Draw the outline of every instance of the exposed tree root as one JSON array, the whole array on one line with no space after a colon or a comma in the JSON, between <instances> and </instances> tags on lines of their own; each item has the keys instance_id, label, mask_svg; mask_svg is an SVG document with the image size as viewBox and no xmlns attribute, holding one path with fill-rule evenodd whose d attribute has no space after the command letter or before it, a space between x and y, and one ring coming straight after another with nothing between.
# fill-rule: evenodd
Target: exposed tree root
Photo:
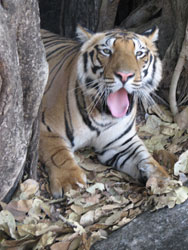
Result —
<instances>
[{"instance_id":1,"label":"exposed tree root","mask_svg":"<svg viewBox=\"0 0 188 250\"><path fill-rule=\"evenodd\" d=\"M188 24L187 22L185 37L183 42L181 51L173 74L170 86L169 97L169 102L171 111L174 117L176 116L177 118L178 110L178 106L176 98L176 93L178 82L180 76L185 63L185 59L188 58Z\"/></svg>"}]
</instances>

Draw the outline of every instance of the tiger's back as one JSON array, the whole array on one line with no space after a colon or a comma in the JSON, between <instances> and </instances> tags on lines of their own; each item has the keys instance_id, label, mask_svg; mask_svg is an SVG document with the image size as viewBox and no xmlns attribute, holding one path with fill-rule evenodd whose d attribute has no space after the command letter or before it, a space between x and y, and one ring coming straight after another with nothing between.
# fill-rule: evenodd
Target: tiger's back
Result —
<instances>
[{"instance_id":1,"label":"tiger's back","mask_svg":"<svg viewBox=\"0 0 188 250\"><path fill-rule=\"evenodd\" d=\"M158 56L155 42L158 32L157 30L151 30L144 35L140 35L130 32L122 30L116 30L99 33L93 35L89 33L80 26L77 32L81 42L69 40L60 37L46 31L42 31L42 35L47 53L47 59L49 63L50 73L48 82L43 100L42 107L40 148L40 158L46 165L49 173L51 190L55 197L60 197L62 194L62 187L65 191L71 188L75 188L81 185L85 185L86 180L83 172L74 160L74 151L81 147L88 146L94 147L100 161L104 164L112 166L117 169L127 173L137 180L144 178L148 178L153 174L157 176L165 175L165 171L156 162L148 152L143 143L139 138L136 132L135 125L135 120L138 98L149 98L150 94L157 86L161 78L161 63Z\"/></svg>"},{"instance_id":2,"label":"tiger's back","mask_svg":"<svg viewBox=\"0 0 188 250\"><path fill-rule=\"evenodd\" d=\"M72 72L73 67L69 68L69 64L74 64L73 60L75 60L76 65L77 55L80 48L80 44L78 42L63 38L45 30L41 30L41 33L43 41L46 51L46 58L48 62L49 66L49 77L47 85L45 91L43 101L45 100L50 107L50 103L53 103L53 99L57 100L56 99L56 97L60 91L65 88L65 92L66 92L67 82L67 80ZM59 84L60 81L63 84Z\"/></svg>"}]
</instances>

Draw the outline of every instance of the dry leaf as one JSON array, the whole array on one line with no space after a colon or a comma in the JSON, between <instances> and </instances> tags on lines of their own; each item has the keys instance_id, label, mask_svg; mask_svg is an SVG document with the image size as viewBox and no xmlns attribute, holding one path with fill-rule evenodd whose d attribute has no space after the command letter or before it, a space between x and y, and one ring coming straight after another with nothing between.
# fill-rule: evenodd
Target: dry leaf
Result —
<instances>
[{"instance_id":1,"label":"dry leaf","mask_svg":"<svg viewBox=\"0 0 188 250\"><path fill-rule=\"evenodd\" d=\"M80 220L80 224L83 226L87 226L93 224L95 220L94 219L95 215L95 211L91 210L92 211L88 211L86 214L82 215L81 219Z\"/></svg>"},{"instance_id":2,"label":"dry leaf","mask_svg":"<svg viewBox=\"0 0 188 250\"><path fill-rule=\"evenodd\" d=\"M180 187L174 190L175 194L176 192L177 197L176 204L180 204L184 202L188 199L188 187L183 186L181 187Z\"/></svg>"},{"instance_id":3,"label":"dry leaf","mask_svg":"<svg viewBox=\"0 0 188 250\"><path fill-rule=\"evenodd\" d=\"M67 241L62 241L64 242L59 242L54 244L49 248L52 250L69 250L69 247L71 242Z\"/></svg>"},{"instance_id":4,"label":"dry leaf","mask_svg":"<svg viewBox=\"0 0 188 250\"><path fill-rule=\"evenodd\" d=\"M68 219L69 220L78 222L79 220L80 222L80 215L79 215L76 213L73 212L69 214Z\"/></svg>"},{"instance_id":5,"label":"dry leaf","mask_svg":"<svg viewBox=\"0 0 188 250\"><path fill-rule=\"evenodd\" d=\"M98 173L106 171L106 170L110 168L108 167L103 165L98 162L97 164L95 163L90 159L86 159L86 160L80 163L79 164L84 170Z\"/></svg>"},{"instance_id":6,"label":"dry leaf","mask_svg":"<svg viewBox=\"0 0 188 250\"><path fill-rule=\"evenodd\" d=\"M37 192L39 190L39 186L38 182L34 181L36 180L31 179L27 179L27 180L20 184L20 190L21 194L20 195L20 199L29 199L33 197Z\"/></svg>"},{"instance_id":7,"label":"dry leaf","mask_svg":"<svg viewBox=\"0 0 188 250\"><path fill-rule=\"evenodd\" d=\"M85 211L85 209L81 206L73 204L72 206L71 204L71 209L76 213L79 215L83 214Z\"/></svg>"},{"instance_id":8,"label":"dry leaf","mask_svg":"<svg viewBox=\"0 0 188 250\"><path fill-rule=\"evenodd\" d=\"M21 200L15 201L17 200L13 200L8 204L6 204L1 202L1 205L4 210L8 210L14 217L17 221L21 221L24 220L25 217L32 205L32 200Z\"/></svg>"},{"instance_id":9,"label":"dry leaf","mask_svg":"<svg viewBox=\"0 0 188 250\"><path fill-rule=\"evenodd\" d=\"M97 190L103 191L105 188L104 184L102 183L95 183L95 184L87 188L86 191L89 193L94 194L96 191Z\"/></svg>"},{"instance_id":10,"label":"dry leaf","mask_svg":"<svg viewBox=\"0 0 188 250\"><path fill-rule=\"evenodd\" d=\"M154 115L149 115L151 116L148 116L146 123L144 126L140 127L139 132L147 132L147 133L149 132L150 134L157 135L160 133L160 126L162 123L162 121L158 117Z\"/></svg>"},{"instance_id":11,"label":"dry leaf","mask_svg":"<svg viewBox=\"0 0 188 250\"><path fill-rule=\"evenodd\" d=\"M108 234L105 230L101 229L100 229L96 232L92 232L91 236L90 237L90 244L92 245L96 242L100 240L108 239L107 238Z\"/></svg>"},{"instance_id":12,"label":"dry leaf","mask_svg":"<svg viewBox=\"0 0 188 250\"><path fill-rule=\"evenodd\" d=\"M174 175L178 176L181 173L188 173L188 149L187 151L181 154L179 158L178 163L177 161L174 167Z\"/></svg>"},{"instance_id":13,"label":"dry leaf","mask_svg":"<svg viewBox=\"0 0 188 250\"><path fill-rule=\"evenodd\" d=\"M182 186L175 189L165 195L158 196L154 196L154 200L156 203L155 209L159 209L168 206L169 208L173 208L176 204L180 204L184 202L188 199L188 187L186 187Z\"/></svg>"},{"instance_id":14,"label":"dry leaf","mask_svg":"<svg viewBox=\"0 0 188 250\"><path fill-rule=\"evenodd\" d=\"M155 114L159 117L162 121L172 123L173 121L173 117L171 111L170 113L170 109L169 111L166 106L162 105L157 105L156 104L148 106L147 110L150 115Z\"/></svg>"},{"instance_id":15,"label":"dry leaf","mask_svg":"<svg viewBox=\"0 0 188 250\"><path fill-rule=\"evenodd\" d=\"M175 120L180 128L183 129L187 129L188 127L188 106L186 107L179 113L175 116Z\"/></svg>"},{"instance_id":16,"label":"dry leaf","mask_svg":"<svg viewBox=\"0 0 188 250\"><path fill-rule=\"evenodd\" d=\"M3 249L10 250L8 249L13 250L20 250L24 249L25 250L27 245L29 245L34 244L37 240L38 239L34 239L29 236L31 235L29 235L25 237L20 239L14 240L5 240L1 241L0 247L1 246Z\"/></svg>"},{"instance_id":17,"label":"dry leaf","mask_svg":"<svg viewBox=\"0 0 188 250\"><path fill-rule=\"evenodd\" d=\"M162 123L161 128L161 134L168 136L173 136L179 128L178 128L177 124L173 123L169 124L171 123Z\"/></svg>"},{"instance_id":18,"label":"dry leaf","mask_svg":"<svg viewBox=\"0 0 188 250\"><path fill-rule=\"evenodd\" d=\"M51 245L53 243L56 236L51 232L47 232L47 233L42 235L42 236L35 247L34 246L33 250L38 250L42 249L41 250L45 249L45 247Z\"/></svg>"},{"instance_id":19,"label":"dry leaf","mask_svg":"<svg viewBox=\"0 0 188 250\"><path fill-rule=\"evenodd\" d=\"M123 212L119 211L114 211L114 213L105 220L105 225L111 226L112 225L116 223L119 219L120 217L121 219L121 213Z\"/></svg>"},{"instance_id":20,"label":"dry leaf","mask_svg":"<svg viewBox=\"0 0 188 250\"><path fill-rule=\"evenodd\" d=\"M96 204L100 202L100 200L101 194L94 194L96 195L92 195L86 198L85 201L88 205L89 206L95 205Z\"/></svg>"},{"instance_id":21,"label":"dry leaf","mask_svg":"<svg viewBox=\"0 0 188 250\"><path fill-rule=\"evenodd\" d=\"M30 235L37 236L41 235L46 232L48 231L49 225L50 224L44 223L40 223L36 224L23 224L17 225L17 229L19 234L21 237L26 236L30 234Z\"/></svg>"},{"instance_id":22,"label":"dry leaf","mask_svg":"<svg viewBox=\"0 0 188 250\"><path fill-rule=\"evenodd\" d=\"M131 221L133 219L125 217L118 223L118 225L114 227L113 226L113 230L116 230L121 227L125 225Z\"/></svg>"},{"instance_id":23,"label":"dry leaf","mask_svg":"<svg viewBox=\"0 0 188 250\"><path fill-rule=\"evenodd\" d=\"M152 136L151 139L145 140L144 143L145 144L147 148L150 153L153 153L154 150L164 150L164 146L166 143L166 137L162 135L154 135L156 136Z\"/></svg>"},{"instance_id":24,"label":"dry leaf","mask_svg":"<svg viewBox=\"0 0 188 250\"><path fill-rule=\"evenodd\" d=\"M108 211L112 212L114 209L119 208L123 205L120 204L106 204L108 205L104 205L102 208L103 211L106 212L110 212Z\"/></svg>"},{"instance_id":25,"label":"dry leaf","mask_svg":"<svg viewBox=\"0 0 188 250\"><path fill-rule=\"evenodd\" d=\"M12 214L7 210L2 210L0 213L0 230L4 231L4 232L12 238L15 239L17 239L16 224L15 220Z\"/></svg>"},{"instance_id":26,"label":"dry leaf","mask_svg":"<svg viewBox=\"0 0 188 250\"><path fill-rule=\"evenodd\" d=\"M77 233L73 233L75 234L68 234L63 236L63 237L57 239L55 239L60 241L60 242L53 244L50 249L53 250L74 250L78 249L79 245L80 245L81 239L80 235Z\"/></svg>"},{"instance_id":27,"label":"dry leaf","mask_svg":"<svg viewBox=\"0 0 188 250\"><path fill-rule=\"evenodd\" d=\"M172 170L174 168L174 164L175 164L177 160L177 156L176 155L172 153L167 151L168 150L155 150L154 149L153 156L157 162L161 165L166 167L167 169Z\"/></svg>"}]
</instances>

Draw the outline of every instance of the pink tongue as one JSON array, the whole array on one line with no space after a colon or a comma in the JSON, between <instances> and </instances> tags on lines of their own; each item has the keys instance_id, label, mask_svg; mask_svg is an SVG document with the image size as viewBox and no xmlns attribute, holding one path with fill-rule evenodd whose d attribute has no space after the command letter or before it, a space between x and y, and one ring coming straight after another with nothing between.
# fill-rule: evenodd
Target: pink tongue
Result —
<instances>
[{"instance_id":1,"label":"pink tongue","mask_svg":"<svg viewBox=\"0 0 188 250\"><path fill-rule=\"evenodd\" d=\"M129 102L128 95L125 89L123 88L121 88L121 89L115 92L110 94L107 99L107 103L108 107L111 112L112 115L117 118L123 117L126 113L128 109L129 105Z\"/></svg>"}]
</instances>

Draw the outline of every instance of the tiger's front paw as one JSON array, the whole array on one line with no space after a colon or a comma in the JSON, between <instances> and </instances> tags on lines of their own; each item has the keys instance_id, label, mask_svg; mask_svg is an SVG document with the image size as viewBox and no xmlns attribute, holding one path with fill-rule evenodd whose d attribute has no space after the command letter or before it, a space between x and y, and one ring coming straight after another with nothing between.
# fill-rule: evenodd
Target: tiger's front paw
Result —
<instances>
[{"instance_id":1,"label":"tiger's front paw","mask_svg":"<svg viewBox=\"0 0 188 250\"><path fill-rule=\"evenodd\" d=\"M151 181L155 179L156 184L157 182L158 187L163 186L163 183L166 183L167 180L169 180L169 176L165 169L155 160L152 158L150 158L150 159L146 161L142 161L139 165L138 167L140 171L141 181L142 182L148 186L150 185Z\"/></svg>"},{"instance_id":2,"label":"tiger's front paw","mask_svg":"<svg viewBox=\"0 0 188 250\"><path fill-rule=\"evenodd\" d=\"M53 168L53 171L50 171L49 176L50 182L50 186L51 192L54 198L61 198L63 195L63 193L68 191L71 189L76 189L80 187L84 187L86 184L86 176L84 172L78 165L75 164L68 167L57 168Z\"/></svg>"}]
</instances>

